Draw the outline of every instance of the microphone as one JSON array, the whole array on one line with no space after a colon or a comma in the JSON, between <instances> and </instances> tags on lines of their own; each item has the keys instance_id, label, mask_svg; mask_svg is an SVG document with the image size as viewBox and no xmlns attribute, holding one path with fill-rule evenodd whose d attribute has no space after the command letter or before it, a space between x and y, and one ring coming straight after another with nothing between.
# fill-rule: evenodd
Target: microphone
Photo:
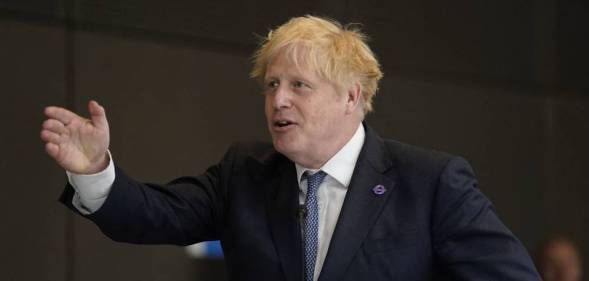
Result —
<instances>
[{"instance_id":1,"label":"microphone","mask_svg":"<svg viewBox=\"0 0 589 281\"><path fill-rule=\"evenodd\" d=\"M300 204L297 211L297 217L301 219L304 219L306 217L307 211L306 206L302 204Z\"/></svg>"}]
</instances>

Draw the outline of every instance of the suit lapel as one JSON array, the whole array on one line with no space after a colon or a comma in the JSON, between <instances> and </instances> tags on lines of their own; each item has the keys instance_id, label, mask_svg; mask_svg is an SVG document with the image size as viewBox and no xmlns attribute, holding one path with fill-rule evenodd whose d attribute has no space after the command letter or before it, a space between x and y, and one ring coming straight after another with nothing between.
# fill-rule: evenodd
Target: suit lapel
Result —
<instances>
[{"instance_id":1,"label":"suit lapel","mask_svg":"<svg viewBox=\"0 0 589 281\"><path fill-rule=\"evenodd\" d=\"M394 192L395 180L395 172L389 172L392 163L382 140L366 125L366 136L364 144L356 164L350 185L348 189L336 227L330 243L326 259L319 277L319 281L342 280L345 273L355 255L360 248L366 236L378 217L390 194ZM373 189L380 184L387 190L381 194Z\"/></svg>"},{"instance_id":2,"label":"suit lapel","mask_svg":"<svg viewBox=\"0 0 589 281\"><path fill-rule=\"evenodd\" d=\"M302 264L301 233L297 214L299 202L298 201L298 186L296 178L296 171L293 163L280 155L281 161L272 165L273 175L273 179L265 182L267 193L267 209L270 227L274 244L287 280L292 281L299 281L302 277Z\"/></svg>"}]
</instances>

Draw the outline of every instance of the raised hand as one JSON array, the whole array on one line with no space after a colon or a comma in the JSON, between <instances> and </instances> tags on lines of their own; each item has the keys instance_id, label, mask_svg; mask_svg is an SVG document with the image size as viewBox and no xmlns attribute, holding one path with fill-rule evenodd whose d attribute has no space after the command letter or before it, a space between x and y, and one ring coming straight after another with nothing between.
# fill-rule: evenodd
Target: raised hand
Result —
<instances>
[{"instance_id":1,"label":"raised hand","mask_svg":"<svg viewBox=\"0 0 589 281\"><path fill-rule=\"evenodd\" d=\"M63 168L71 172L81 174L91 174L99 172L106 168L109 160L107 154L107 150L109 146L109 128L104 108L95 101L89 101L88 108L91 119L84 118L64 108L51 106L45 108L44 114L49 118L43 122L40 135L42 140L46 142L45 149L48 154Z\"/></svg>"}]
</instances>

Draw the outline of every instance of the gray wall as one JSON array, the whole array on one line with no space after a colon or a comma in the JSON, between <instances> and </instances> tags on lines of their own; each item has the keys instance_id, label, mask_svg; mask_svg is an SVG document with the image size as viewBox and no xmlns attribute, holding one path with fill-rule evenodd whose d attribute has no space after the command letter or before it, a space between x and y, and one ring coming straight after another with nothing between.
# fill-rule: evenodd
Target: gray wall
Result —
<instances>
[{"instance_id":1,"label":"gray wall","mask_svg":"<svg viewBox=\"0 0 589 281\"><path fill-rule=\"evenodd\" d=\"M0 111L0 125L3 129L0 135L0 146L4 152L0 160L0 169L3 180L3 196L0 196L0 241L1 245L0 258L1 278L5 280L62 280L66 270L67 241L71 236L66 212L54 202L63 184L64 175L48 158L41 156L44 152L43 146L39 141L40 123L43 107L49 103L63 104L65 101L63 60L64 30L60 29L11 21L0 21L0 68L2 105Z\"/></svg>"},{"instance_id":2,"label":"gray wall","mask_svg":"<svg viewBox=\"0 0 589 281\"><path fill-rule=\"evenodd\" d=\"M223 263L189 260L181 248L166 246L140 246L115 243L104 237L94 225L68 212L56 201L66 177L45 154L39 136L43 107L52 104L66 106L85 115L87 100L96 99L106 107L112 134L111 149L116 162L130 174L145 181L162 182L179 175L196 175L218 159L234 140L267 139L262 108L263 101L254 82L248 80L249 56L256 44L255 36L295 15L312 12L334 16L344 22L362 22L384 67L385 77L375 101L377 110L367 120L383 136L464 156L473 164L485 193L493 200L502 219L532 251L545 236L559 232L579 241L586 256L589 252L589 213L585 202L589 194L586 160L589 156L589 88L586 81L587 39L587 5L580 2L531 1L523 3L475 1L461 1L450 8L436 2L414 1L409 4L387 1L314 1L278 4L265 0L254 6L231 0L212 4L200 1L160 7L146 0L145 5L130 1L47 1L43 7L28 1L0 1L0 92L6 101L0 109L0 146L5 150L0 166L5 183L0 212L2 221L0 263L2 280L222 280Z\"/></svg>"}]
</instances>

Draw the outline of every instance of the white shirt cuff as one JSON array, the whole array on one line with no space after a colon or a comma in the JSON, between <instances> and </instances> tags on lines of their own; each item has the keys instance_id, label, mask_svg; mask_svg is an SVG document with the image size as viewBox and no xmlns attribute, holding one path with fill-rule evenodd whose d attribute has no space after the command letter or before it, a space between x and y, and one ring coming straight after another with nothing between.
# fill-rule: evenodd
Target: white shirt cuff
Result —
<instances>
[{"instance_id":1,"label":"white shirt cuff","mask_svg":"<svg viewBox=\"0 0 589 281\"><path fill-rule=\"evenodd\" d=\"M115 179L115 174L114 163L110 151L107 151L109 159L109 163L106 169L95 174L78 174L67 171L66 172L70 184L71 184L75 191L72 201L73 206L84 215L87 215L96 212L103 204L106 200Z\"/></svg>"}]
</instances>

